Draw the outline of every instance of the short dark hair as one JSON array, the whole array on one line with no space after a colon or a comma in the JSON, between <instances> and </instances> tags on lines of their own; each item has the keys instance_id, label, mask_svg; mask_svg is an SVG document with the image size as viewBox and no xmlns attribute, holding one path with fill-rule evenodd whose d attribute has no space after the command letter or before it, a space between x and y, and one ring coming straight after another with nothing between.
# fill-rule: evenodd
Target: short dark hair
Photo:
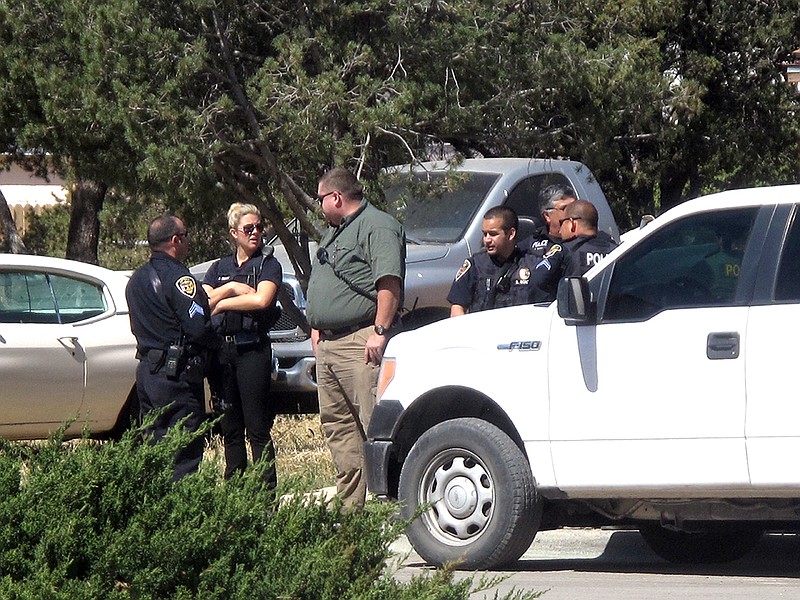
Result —
<instances>
[{"instance_id":1,"label":"short dark hair","mask_svg":"<svg viewBox=\"0 0 800 600\"><path fill-rule=\"evenodd\" d=\"M564 217L580 217L584 222L587 229L597 229L598 223L598 213L595 207L591 202L583 200L577 200L568 205L564 212Z\"/></svg>"},{"instance_id":2,"label":"short dark hair","mask_svg":"<svg viewBox=\"0 0 800 600\"><path fill-rule=\"evenodd\" d=\"M541 190L538 198L540 214L542 214L546 211L555 207L556 202L565 198L569 198L578 199L574 190L570 185L564 184L553 184Z\"/></svg>"},{"instance_id":3,"label":"short dark hair","mask_svg":"<svg viewBox=\"0 0 800 600\"><path fill-rule=\"evenodd\" d=\"M167 242L174 236L181 233L181 228L178 223L178 219L173 215L162 215L152 220L148 228L147 236L148 244L151 249L155 249Z\"/></svg>"},{"instance_id":4,"label":"short dark hair","mask_svg":"<svg viewBox=\"0 0 800 600\"><path fill-rule=\"evenodd\" d=\"M363 187L354 174L346 168L336 167L323 174L319 181L323 186L329 188L329 191L337 191L347 199L360 201L363 197Z\"/></svg>"},{"instance_id":5,"label":"short dark hair","mask_svg":"<svg viewBox=\"0 0 800 600\"><path fill-rule=\"evenodd\" d=\"M519 221L516 213L510 206L497 206L489 209L484 215L483 220L499 218L503 221L503 229L507 231L512 228L516 230L519 226Z\"/></svg>"}]
</instances>

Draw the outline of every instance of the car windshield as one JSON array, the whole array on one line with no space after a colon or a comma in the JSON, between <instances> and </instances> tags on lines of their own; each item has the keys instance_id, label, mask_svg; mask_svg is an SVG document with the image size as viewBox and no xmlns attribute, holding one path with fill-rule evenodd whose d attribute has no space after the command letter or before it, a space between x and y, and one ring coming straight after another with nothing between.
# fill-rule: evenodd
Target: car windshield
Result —
<instances>
[{"instance_id":1,"label":"car windshield","mask_svg":"<svg viewBox=\"0 0 800 600\"><path fill-rule=\"evenodd\" d=\"M393 175L384 189L387 210L403 224L408 240L414 243L453 243L460 239L491 188L499 178L499 174L485 173L451 172L446 173L414 172L413 174L403 173Z\"/></svg>"}]
</instances>

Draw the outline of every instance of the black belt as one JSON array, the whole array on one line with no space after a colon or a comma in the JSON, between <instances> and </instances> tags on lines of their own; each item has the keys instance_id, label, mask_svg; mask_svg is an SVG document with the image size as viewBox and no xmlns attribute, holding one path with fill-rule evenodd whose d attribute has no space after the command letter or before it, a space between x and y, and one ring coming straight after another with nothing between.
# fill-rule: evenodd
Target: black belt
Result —
<instances>
[{"instance_id":1,"label":"black belt","mask_svg":"<svg viewBox=\"0 0 800 600\"><path fill-rule=\"evenodd\" d=\"M257 345L266 344L269 340L268 335L266 339L262 338L260 334L251 333L241 334L223 335L222 338L225 343L240 345Z\"/></svg>"},{"instance_id":2,"label":"black belt","mask_svg":"<svg viewBox=\"0 0 800 600\"><path fill-rule=\"evenodd\" d=\"M340 337L350 334L373 324L374 319L368 319L355 324L335 329L320 329L320 332L325 338Z\"/></svg>"}]
</instances>

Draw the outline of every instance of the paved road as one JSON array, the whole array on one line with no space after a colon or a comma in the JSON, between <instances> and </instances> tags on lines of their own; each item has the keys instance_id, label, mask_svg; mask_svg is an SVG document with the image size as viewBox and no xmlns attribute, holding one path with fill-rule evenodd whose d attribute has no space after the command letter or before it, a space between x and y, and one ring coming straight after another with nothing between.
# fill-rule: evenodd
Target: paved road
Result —
<instances>
[{"instance_id":1,"label":"paved road","mask_svg":"<svg viewBox=\"0 0 800 600\"><path fill-rule=\"evenodd\" d=\"M624 598L633 600L696 599L743 600L800 599L800 537L793 535L766 535L752 554L738 561L724 565L693 567L673 565L661 559L646 546L637 532L574 529L540 533L530 548L512 570L494 573L509 576L504 582L486 593L473 594L475 599L493 598L495 591L506 594L511 588L544 591L543 600L599 600ZM412 549L405 538L401 538L393 547L397 554L397 577L403 581L430 569Z\"/></svg>"}]
</instances>

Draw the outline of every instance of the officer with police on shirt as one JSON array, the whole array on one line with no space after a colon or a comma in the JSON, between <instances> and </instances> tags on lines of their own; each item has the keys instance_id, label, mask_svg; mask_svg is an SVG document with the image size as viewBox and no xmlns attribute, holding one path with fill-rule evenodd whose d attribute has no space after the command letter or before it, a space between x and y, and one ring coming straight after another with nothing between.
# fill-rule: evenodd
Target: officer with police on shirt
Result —
<instances>
[{"instance_id":1,"label":"officer with police on shirt","mask_svg":"<svg viewBox=\"0 0 800 600\"><path fill-rule=\"evenodd\" d=\"M598 230L598 213L593 204L584 200L576 200L564 207L564 216L559 221L559 235L561 242L550 247L541 260L535 262L532 268L529 289L529 299L530 303L549 302L555 300L558 283L561 277L583 275L597 262L616 247L617 243L606 233Z\"/></svg>"},{"instance_id":2,"label":"officer with police on shirt","mask_svg":"<svg viewBox=\"0 0 800 600\"><path fill-rule=\"evenodd\" d=\"M564 184L554 184L545 188L539 193L538 202L542 225L534 234L519 242L519 246L522 250L531 255L534 260L540 260L555 246L560 244L561 240L560 233L560 221L564 214L565 208L577 199L577 195L571 186Z\"/></svg>"},{"instance_id":3,"label":"officer with police on shirt","mask_svg":"<svg viewBox=\"0 0 800 600\"><path fill-rule=\"evenodd\" d=\"M451 305L450 317L459 316L467 313L527 303L529 294L528 286L531 273L528 254L516 246L516 235L518 227L518 217L511 207L501 206L490 209L485 213L482 226L483 238L483 248L464 261L456 275L447 298Z\"/></svg>"},{"instance_id":4,"label":"officer with police on shirt","mask_svg":"<svg viewBox=\"0 0 800 600\"><path fill-rule=\"evenodd\" d=\"M148 229L148 242L151 252L150 260L134 272L126 288L126 294L132 331L137 341L137 359L136 386L142 418L154 411L161 411L144 433L154 442L162 439L170 428L183 420L183 428L195 432L205 418L204 378L207 353L218 344L218 338L210 327L210 313L207 296L184 264L189 248L187 229L179 218L165 214L153 220ZM200 436L176 453L173 474L174 481L197 470L202 457L204 440Z\"/></svg>"},{"instance_id":5,"label":"officer with police on shirt","mask_svg":"<svg viewBox=\"0 0 800 600\"><path fill-rule=\"evenodd\" d=\"M584 274L618 245L609 234L603 231L598 231L598 214L594 205L590 202L583 200L577 200L567 206L564 212L564 216L560 221L560 235L566 251L562 272L562 276L578 276Z\"/></svg>"}]
</instances>

